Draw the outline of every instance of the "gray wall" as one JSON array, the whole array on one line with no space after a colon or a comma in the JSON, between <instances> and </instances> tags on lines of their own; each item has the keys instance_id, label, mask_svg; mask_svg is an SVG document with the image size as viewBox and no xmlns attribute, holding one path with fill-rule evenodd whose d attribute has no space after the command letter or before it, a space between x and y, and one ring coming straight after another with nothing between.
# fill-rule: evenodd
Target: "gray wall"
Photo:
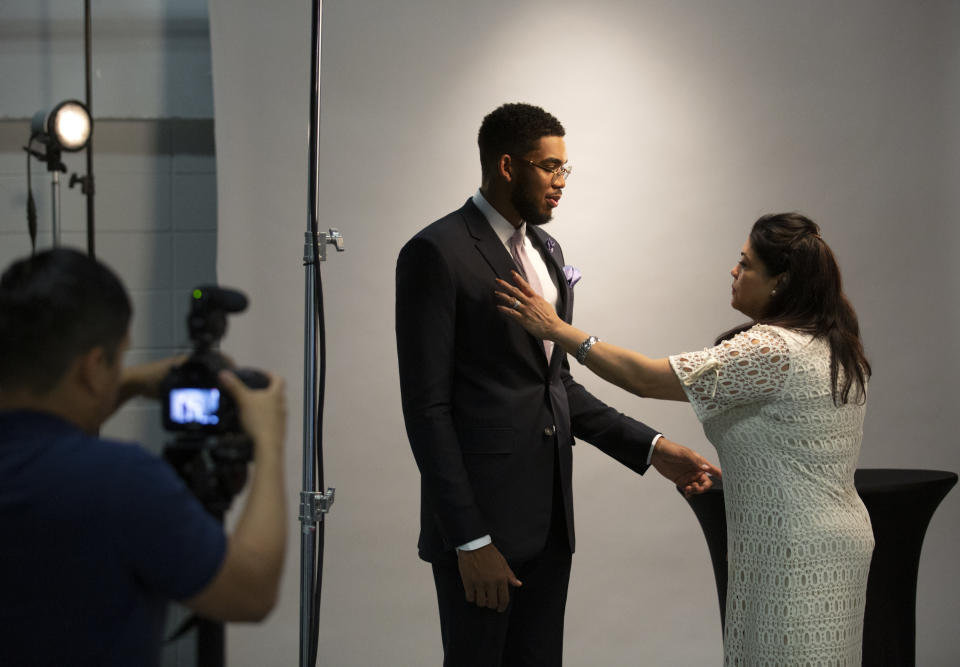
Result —
<instances>
[{"instance_id":1,"label":"gray wall","mask_svg":"<svg viewBox=\"0 0 960 667\"><path fill-rule=\"evenodd\" d=\"M330 353L326 416L327 482L337 487L337 502L329 518L320 650L322 665L439 664L439 635L429 567L416 559L418 477L401 425L393 338L393 271L397 250L418 228L461 204L479 183L474 135L484 114L504 100L543 104L565 123L573 175L551 229L585 277L578 287L577 324L606 339L659 355L705 346L713 334L741 319L729 306L729 274L751 222L762 212L798 209L818 220L840 259L875 368L861 466L960 469L951 417L956 373L958 206L958 17L957 3L884 0L829 2L707 1L485 2L357 0L324 4L320 226L342 229L348 249L323 265ZM219 275L253 294L251 312L230 336L235 355L281 370L289 380L291 509L299 488L302 289L301 247L306 215L306 134L309 68L309 13L307 7L218 0L210 3L216 107L233 111L217 118L220 216ZM653 473L640 479L583 445L575 451L578 542L568 609L566 656L569 665L716 664L722 648L709 557L697 522L673 489ZM960 493L954 490L938 511L927 534L918 591L918 665L952 664L960 645L953 625L960 612L955 560ZM233 665L292 664L296 660L298 531L292 508L290 555L281 606L264 627L230 631ZM598 395L712 455L688 406L638 400L579 373Z\"/></svg>"},{"instance_id":2,"label":"gray wall","mask_svg":"<svg viewBox=\"0 0 960 667\"><path fill-rule=\"evenodd\" d=\"M91 4L93 53L92 61L94 110L97 118L209 118L213 116L207 3L195 0L94 0ZM3 83L0 118L30 117L37 111L68 97L83 99L83 3L58 0L6 0L0 4L0 71Z\"/></svg>"}]
</instances>

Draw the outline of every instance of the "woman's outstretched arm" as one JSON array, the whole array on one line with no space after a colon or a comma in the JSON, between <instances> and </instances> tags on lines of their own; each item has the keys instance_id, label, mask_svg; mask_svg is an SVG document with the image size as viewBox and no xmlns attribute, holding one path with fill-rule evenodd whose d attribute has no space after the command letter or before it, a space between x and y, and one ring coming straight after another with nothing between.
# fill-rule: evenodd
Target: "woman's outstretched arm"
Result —
<instances>
[{"instance_id":1,"label":"woman's outstretched arm","mask_svg":"<svg viewBox=\"0 0 960 667\"><path fill-rule=\"evenodd\" d=\"M586 366L602 378L639 396L669 400L687 401L686 394L666 358L656 359L604 342L598 341L590 346L585 358ZM514 285L498 279L496 294L502 303L498 309L521 324L526 330L536 337L553 341L569 354L576 356L581 347L589 337L587 333L563 321L557 314L553 306L536 294L525 280L517 272L513 272Z\"/></svg>"}]
</instances>

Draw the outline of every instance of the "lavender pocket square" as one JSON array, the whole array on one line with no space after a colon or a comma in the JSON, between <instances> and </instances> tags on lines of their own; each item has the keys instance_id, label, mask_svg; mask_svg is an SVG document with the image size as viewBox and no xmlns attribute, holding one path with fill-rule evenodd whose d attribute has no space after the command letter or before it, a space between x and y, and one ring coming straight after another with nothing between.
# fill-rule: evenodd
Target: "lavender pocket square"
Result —
<instances>
[{"instance_id":1,"label":"lavender pocket square","mask_svg":"<svg viewBox=\"0 0 960 667\"><path fill-rule=\"evenodd\" d=\"M578 269L571 265L564 265L563 271L568 287L573 288L577 282L581 279L582 275Z\"/></svg>"}]
</instances>

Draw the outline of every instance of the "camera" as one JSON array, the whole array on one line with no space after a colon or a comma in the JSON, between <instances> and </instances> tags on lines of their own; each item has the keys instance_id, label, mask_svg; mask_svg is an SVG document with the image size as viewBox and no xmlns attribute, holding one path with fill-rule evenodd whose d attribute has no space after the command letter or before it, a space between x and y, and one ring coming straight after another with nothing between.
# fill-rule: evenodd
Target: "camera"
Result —
<instances>
[{"instance_id":1,"label":"camera","mask_svg":"<svg viewBox=\"0 0 960 667\"><path fill-rule=\"evenodd\" d=\"M162 384L163 424L167 431L200 436L242 433L235 403L219 384L218 373L231 365L214 347L226 332L226 316L230 313L242 312L247 306L247 298L239 291L213 286L200 286L191 293L191 307L187 317L187 328L195 349L187 361L170 372ZM249 388L265 388L268 383L268 377L256 369L239 369L234 372Z\"/></svg>"},{"instance_id":2,"label":"camera","mask_svg":"<svg viewBox=\"0 0 960 667\"><path fill-rule=\"evenodd\" d=\"M221 519L234 497L245 485L247 474L247 465L252 459L252 444L240 425L236 403L218 382L218 375L221 370L233 367L230 361L215 349L226 330L227 314L245 311L248 299L239 291L213 286L200 286L192 291L187 323L188 332L194 348L187 360L170 371L161 384L161 395L164 428L175 435L173 441L164 446L163 457L172 465L191 491L214 516ZM259 370L247 368L233 371L247 386L254 389L265 388L269 383L268 377Z\"/></svg>"},{"instance_id":3,"label":"camera","mask_svg":"<svg viewBox=\"0 0 960 667\"><path fill-rule=\"evenodd\" d=\"M194 353L185 363L171 371L163 386L163 424L167 431L198 435L240 434L242 431L236 406L229 394L220 387L217 376L220 370L229 367L222 355L212 352ZM238 369L233 372L249 387L255 389L266 388L269 379L258 371L251 369Z\"/></svg>"}]
</instances>

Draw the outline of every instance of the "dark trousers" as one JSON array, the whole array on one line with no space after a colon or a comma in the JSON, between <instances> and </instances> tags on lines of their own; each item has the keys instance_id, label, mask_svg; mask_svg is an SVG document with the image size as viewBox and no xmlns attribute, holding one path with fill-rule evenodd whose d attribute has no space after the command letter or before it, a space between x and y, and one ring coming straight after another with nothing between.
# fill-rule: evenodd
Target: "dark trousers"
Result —
<instances>
[{"instance_id":1,"label":"dark trousers","mask_svg":"<svg viewBox=\"0 0 960 667\"><path fill-rule=\"evenodd\" d=\"M562 502L559 496L559 484L555 483L551 528L544 548L538 555L524 562L509 562L510 567L524 586L510 589L510 603L504 612L479 607L466 601L455 552L446 555L432 566L437 590L444 652L444 667L560 667L562 663L563 624L572 557L568 540Z\"/></svg>"}]
</instances>

